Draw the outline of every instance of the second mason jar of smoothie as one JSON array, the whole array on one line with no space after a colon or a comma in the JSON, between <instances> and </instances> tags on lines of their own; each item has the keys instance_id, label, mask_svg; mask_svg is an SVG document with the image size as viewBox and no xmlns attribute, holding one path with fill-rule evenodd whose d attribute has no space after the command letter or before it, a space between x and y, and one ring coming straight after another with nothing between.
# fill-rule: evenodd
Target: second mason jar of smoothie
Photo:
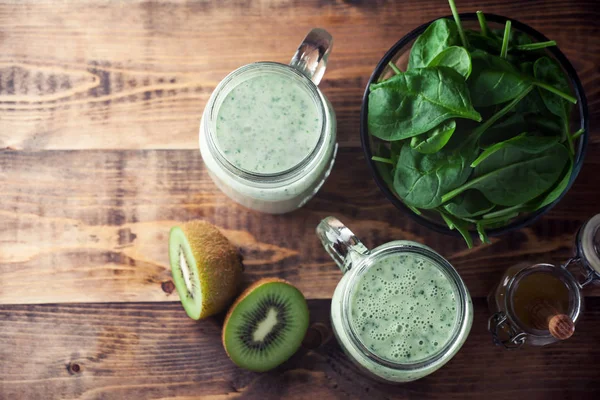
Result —
<instances>
[{"instance_id":1,"label":"second mason jar of smoothie","mask_svg":"<svg viewBox=\"0 0 600 400\"><path fill-rule=\"evenodd\" d=\"M377 379L389 382L406 382L421 378L435 371L451 359L461 347L468 335L472 322L472 305L469 293L460 276L448 262L428 247L411 241L393 241L369 251L338 219L328 217L319 224L317 232L325 248L340 267L344 274L334 293L331 308L331 316L334 333L344 351L365 373Z\"/></svg>"},{"instance_id":2,"label":"second mason jar of smoothie","mask_svg":"<svg viewBox=\"0 0 600 400\"><path fill-rule=\"evenodd\" d=\"M332 107L317 86L324 72L332 41L330 35L322 29L314 29L309 33L288 65L271 62L258 62L241 67L227 76L214 91L204 112L200 129L200 149L205 164L212 179L222 191L235 201L249 208L268 213L284 213L302 206L315 194L330 173L336 153L336 128L335 117Z\"/></svg>"}]
</instances>

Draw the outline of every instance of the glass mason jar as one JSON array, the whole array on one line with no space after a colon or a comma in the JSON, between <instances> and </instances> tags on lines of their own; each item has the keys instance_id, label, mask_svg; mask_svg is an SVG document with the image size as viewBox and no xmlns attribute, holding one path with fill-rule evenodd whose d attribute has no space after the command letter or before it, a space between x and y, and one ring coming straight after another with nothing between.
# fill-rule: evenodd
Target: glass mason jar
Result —
<instances>
[{"instance_id":1,"label":"glass mason jar","mask_svg":"<svg viewBox=\"0 0 600 400\"><path fill-rule=\"evenodd\" d=\"M580 318L584 308L584 300L580 289L593 282L600 282L600 213L586 222L577 233L575 244L575 255L564 264L559 266L543 263L532 265L521 263L506 270L499 283L488 297L488 304L492 314L488 322L488 328L495 344L510 349L519 348L523 346L544 346L568 338L572 332L563 338L559 337L552 333L548 324L551 317L555 315L564 315L572 331ZM532 312L539 310L534 307L541 302L547 304L546 317L541 325L532 319ZM569 266L579 266L579 272L570 270ZM577 275L583 276L583 280L579 280Z\"/></svg>"},{"instance_id":2,"label":"glass mason jar","mask_svg":"<svg viewBox=\"0 0 600 400\"><path fill-rule=\"evenodd\" d=\"M336 137L336 121L334 111L330 103L317 87L325 71L327 59L332 46L332 37L324 29L313 29L302 42L289 65L272 62L257 62L238 68L221 81L212 94L205 109L201 120L199 138L201 155L211 178L220 189L233 200L249 208L263 212L277 214L291 211L302 206L315 195L329 175L332 168L337 150ZM314 107L318 132L313 132L318 139L298 161L282 170L263 172L246 168L233 162L217 138L217 126L220 108L227 96L241 84L255 78L268 79L275 79L279 82L285 82L284 87L292 87L305 98L310 99L307 107ZM298 146L285 137L285 132L280 132L284 146ZM264 154L253 154L258 161L266 155L266 150ZM242 147L249 147L250 143L238 143ZM290 163L288 157L281 162ZM296 118L305 118L302 111L301 116ZM279 115L270 117L279 119ZM264 140L271 140L265 136Z\"/></svg>"},{"instance_id":3,"label":"glass mason jar","mask_svg":"<svg viewBox=\"0 0 600 400\"><path fill-rule=\"evenodd\" d=\"M340 345L349 358L368 376L384 382L399 383L419 379L437 370L452 358L462 346L470 331L473 315L471 298L464 283L454 268L443 258L430 248L416 242L400 240L387 243L369 251L348 228L335 218L329 217L319 223L316 231L325 248L344 274L336 288L332 299L331 316L333 330ZM361 291L365 291L366 301L361 303ZM378 317L361 324L361 318L374 318ZM385 276L391 272L388 282ZM442 325L439 320L449 322Z\"/></svg>"}]
</instances>

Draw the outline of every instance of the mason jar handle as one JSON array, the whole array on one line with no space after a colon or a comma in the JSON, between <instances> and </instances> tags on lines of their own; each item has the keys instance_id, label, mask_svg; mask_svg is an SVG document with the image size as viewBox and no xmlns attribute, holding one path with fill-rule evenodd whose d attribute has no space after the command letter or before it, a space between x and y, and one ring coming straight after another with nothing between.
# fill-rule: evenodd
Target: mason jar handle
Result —
<instances>
[{"instance_id":1,"label":"mason jar handle","mask_svg":"<svg viewBox=\"0 0 600 400\"><path fill-rule=\"evenodd\" d=\"M322 220L316 228L316 232L326 250L336 263L343 273L348 272L356 262L368 255L369 251L355 235L351 230L346 227L343 223L336 218L331 216Z\"/></svg>"},{"instance_id":2,"label":"mason jar handle","mask_svg":"<svg viewBox=\"0 0 600 400\"><path fill-rule=\"evenodd\" d=\"M333 44L333 38L326 30L319 28L313 28L307 35L299 46L290 63L291 66L298 70L306 76L316 85L320 83L326 68L327 60Z\"/></svg>"}]
</instances>

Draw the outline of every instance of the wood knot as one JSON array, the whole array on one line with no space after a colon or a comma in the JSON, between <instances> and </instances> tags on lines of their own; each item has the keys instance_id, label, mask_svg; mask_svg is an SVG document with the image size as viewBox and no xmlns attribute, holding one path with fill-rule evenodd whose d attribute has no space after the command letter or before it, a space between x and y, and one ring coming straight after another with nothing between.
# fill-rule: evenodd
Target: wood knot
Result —
<instances>
[{"instance_id":1,"label":"wood knot","mask_svg":"<svg viewBox=\"0 0 600 400\"><path fill-rule=\"evenodd\" d=\"M322 323L315 323L309 327L307 331L304 339L302 343L303 347L310 350L315 349L323 345L329 341L332 336L331 329L326 325Z\"/></svg>"},{"instance_id":2,"label":"wood knot","mask_svg":"<svg viewBox=\"0 0 600 400\"><path fill-rule=\"evenodd\" d=\"M164 292L168 294L173 294L171 293L175 290L175 286L173 282L169 280L161 283L161 287Z\"/></svg>"},{"instance_id":3,"label":"wood knot","mask_svg":"<svg viewBox=\"0 0 600 400\"><path fill-rule=\"evenodd\" d=\"M72 362L67 365L67 369L70 374L77 374L81 372L81 366L77 363Z\"/></svg>"}]
</instances>

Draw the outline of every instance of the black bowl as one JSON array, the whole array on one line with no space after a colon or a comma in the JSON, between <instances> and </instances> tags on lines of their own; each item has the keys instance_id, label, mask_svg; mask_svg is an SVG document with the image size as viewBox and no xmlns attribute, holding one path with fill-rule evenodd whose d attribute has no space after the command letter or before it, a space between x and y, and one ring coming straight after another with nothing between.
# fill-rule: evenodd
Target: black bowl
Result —
<instances>
[{"instance_id":1,"label":"black bowl","mask_svg":"<svg viewBox=\"0 0 600 400\"><path fill-rule=\"evenodd\" d=\"M369 90L370 85L386 74L392 74L387 64L391 61L396 62L404 56L405 63L413 42L434 20L420 26L409 33L393 45L379 62L368 82L363 97L361 113L361 140L366 159L377 184L386 197L398 208L415 221L438 232L458 236L459 232L455 230L450 230L441 218L433 216L427 217L425 213L418 215L408 208L401 200L386 184L380 175L372 158L372 147L374 143L384 142L368 134L367 118ZM557 204L571 187L581 169L588 142L588 112L587 103L582 84L574 68L562 52L555 46L546 48L547 54L557 60L570 79L572 89L577 99L577 106L571 117L571 126L584 131L576 143L576 151L572 175L565 191L552 203L534 212L518 217L506 226L487 231L489 236L497 236L507 232L517 230L531 224ZM548 41L549 39L533 28L516 20L493 14L484 14L491 28L503 28L507 20L511 21L513 30L520 31L527 34L536 41ZM479 28L476 13L459 14L465 28ZM453 19L452 15L443 18ZM477 233L471 230L472 235Z\"/></svg>"}]
</instances>

